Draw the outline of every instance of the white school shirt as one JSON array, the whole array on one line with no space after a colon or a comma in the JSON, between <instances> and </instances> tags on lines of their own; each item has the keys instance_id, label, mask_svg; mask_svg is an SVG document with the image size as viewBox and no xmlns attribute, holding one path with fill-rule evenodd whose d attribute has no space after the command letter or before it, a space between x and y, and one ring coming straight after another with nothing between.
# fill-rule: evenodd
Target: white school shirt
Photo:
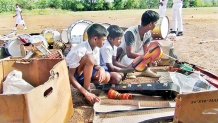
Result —
<instances>
[{"instance_id":1,"label":"white school shirt","mask_svg":"<svg viewBox=\"0 0 218 123\"><path fill-rule=\"evenodd\" d=\"M105 63L112 63L112 56L116 56L117 52L117 47L115 46L112 47L107 39L105 43L100 49L100 55L101 53L100 61L100 65L102 66L107 64Z\"/></svg>"},{"instance_id":2,"label":"white school shirt","mask_svg":"<svg viewBox=\"0 0 218 123\"><path fill-rule=\"evenodd\" d=\"M16 16L17 18L21 18L21 16L20 12L22 11L21 8L17 7L15 10L16 10Z\"/></svg>"},{"instance_id":3,"label":"white school shirt","mask_svg":"<svg viewBox=\"0 0 218 123\"><path fill-rule=\"evenodd\" d=\"M85 41L79 44L75 47L74 46L68 54L67 53L66 60L67 64L69 67L70 68L76 68L80 65L79 61L80 63L81 58L87 54L91 54L95 57L94 58L95 65L100 65L100 48L96 47L92 50L90 45L88 41Z\"/></svg>"}]
</instances>

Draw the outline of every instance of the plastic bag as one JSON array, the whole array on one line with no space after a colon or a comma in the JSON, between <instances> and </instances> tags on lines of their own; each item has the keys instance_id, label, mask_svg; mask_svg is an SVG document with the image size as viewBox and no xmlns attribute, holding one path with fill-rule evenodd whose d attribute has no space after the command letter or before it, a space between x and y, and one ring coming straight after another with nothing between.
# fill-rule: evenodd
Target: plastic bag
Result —
<instances>
[{"instance_id":1,"label":"plastic bag","mask_svg":"<svg viewBox=\"0 0 218 123\"><path fill-rule=\"evenodd\" d=\"M170 76L174 84L178 84L176 85L180 86L180 94L183 93L188 93L204 91L211 90L217 90L217 88L216 88L205 80L204 78L200 76L200 72L199 71L195 71L195 72L189 75L185 75L177 72L170 72Z\"/></svg>"},{"instance_id":2,"label":"plastic bag","mask_svg":"<svg viewBox=\"0 0 218 123\"><path fill-rule=\"evenodd\" d=\"M14 71L10 72L3 83L3 94L21 94L26 93L33 89L34 87L24 80L22 78L22 72L16 70L12 70Z\"/></svg>"}]
</instances>

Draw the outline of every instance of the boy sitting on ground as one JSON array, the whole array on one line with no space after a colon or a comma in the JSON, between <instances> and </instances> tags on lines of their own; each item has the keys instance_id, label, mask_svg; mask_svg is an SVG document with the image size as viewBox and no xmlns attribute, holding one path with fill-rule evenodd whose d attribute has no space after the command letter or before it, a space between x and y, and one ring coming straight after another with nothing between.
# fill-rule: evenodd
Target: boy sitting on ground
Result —
<instances>
[{"instance_id":1,"label":"boy sitting on ground","mask_svg":"<svg viewBox=\"0 0 218 123\"><path fill-rule=\"evenodd\" d=\"M119 47L117 49L117 56L121 58L120 62L125 65L130 65L134 62L132 61L139 56L143 56L147 53L148 49L148 47L152 39L151 32L155 27L159 18L159 14L156 12L152 10L148 10L144 12L141 17L141 24L139 25L132 26L130 27L126 30L122 39L123 40ZM145 71L141 72L142 77L143 76L150 77L160 77L160 75L159 75L154 72L150 70L150 67L147 67ZM156 65L158 63L155 61L150 62ZM120 54L124 54L123 56Z\"/></svg>"},{"instance_id":2,"label":"boy sitting on ground","mask_svg":"<svg viewBox=\"0 0 218 123\"><path fill-rule=\"evenodd\" d=\"M79 92L83 94L86 98L88 100L92 103L97 102L95 101L99 102L101 100L94 94L90 93L90 83L93 79L93 81L97 81L100 83L108 83L110 79L110 74L107 72L105 72L104 68L100 66L100 49L98 48L102 47L105 41L107 34L107 30L102 25L98 24L93 24L88 28L87 32L88 36L88 40L83 42L79 44L75 47L71 49L71 50L66 57L66 60L69 67L69 78L71 83L75 88L79 90Z\"/></svg>"},{"instance_id":3,"label":"boy sitting on ground","mask_svg":"<svg viewBox=\"0 0 218 123\"><path fill-rule=\"evenodd\" d=\"M106 41L102 48L101 46L100 53L100 60L101 64L100 65L104 67L106 71L112 72L111 73L111 83L118 83L122 78L120 74L116 72L124 72L122 73L132 72L134 69L130 66L132 65L127 66L120 63L116 60L117 46L119 46L120 45L122 40L121 39L123 35L123 31L119 26L115 25L110 25L107 30L109 33Z\"/></svg>"}]
</instances>

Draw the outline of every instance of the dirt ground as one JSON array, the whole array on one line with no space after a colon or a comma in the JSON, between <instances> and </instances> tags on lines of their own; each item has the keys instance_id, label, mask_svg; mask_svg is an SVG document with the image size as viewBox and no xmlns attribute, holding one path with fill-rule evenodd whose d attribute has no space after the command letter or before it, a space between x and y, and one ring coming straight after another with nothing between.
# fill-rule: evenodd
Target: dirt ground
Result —
<instances>
[{"instance_id":1,"label":"dirt ground","mask_svg":"<svg viewBox=\"0 0 218 123\"><path fill-rule=\"evenodd\" d=\"M218 8L213 8L189 8L187 9L183 8L183 14L184 36L180 37L179 36L179 40L175 42L175 53L178 57L180 61L184 61L205 67L210 71L218 75L218 59L217 61L218 52ZM93 22L99 22L120 25L118 26L124 27L128 27L134 25L140 24L140 18L142 14L145 10L123 10L119 11L104 11L82 12L68 12L58 13L54 11L51 11L45 15L31 15L31 11L25 14L25 10L23 14L28 29L24 31L22 29L22 25L18 26L17 34L24 33L42 32L43 29L48 28L54 28L61 32L61 29L66 29L74 22L81 19L85 20L89 20ZM6 34L10 32L14 25L15 20L12 18L13 14L5 15L7 14L0 14L0 35ZM166 14L168 17L170 22L169 25L172 25L172 14L171 9L168 9ZM200 41L210 41L207 43L198 44Z\"/></svg>"},{"instance_id":2,"label":"dirt ground","mask_svg":"<svg viewBox=\"0 0 218 123\"><path fill-rule=\"evenodd\" d=\"M183 9L183 15L184 35L178 38L178 39L175 43L175 53L178 57L180 61L184 61L198 65L199 65L218 75L218 22L218 8L193 8ZM40 33L43 29L48 28L54 28L61 32L61 29L66 29L74 22L81 19L85 20L89 20L93 22L98 22L105 23L114 24L118 25L122 27L128 27L134 25L140 24L140 20L142 13L146 10L125 10L121 11L106 11L84 12L72 12L56 13L55 11L45 15L31 15L31 12L26 13L28 14L23 13L26 24L28 29L24 31L22 30L22 26L19 26L17 33ZM6 34L10 32L14 25L15 20L12 18L13 14L5 15L7 14L0 14L0 35ZM76 116L80 115L81 116L88 117L85 113L89 112L89 115L92 110L90 107L78 107L76 112ZM171 9L168 9L166 14L169 19L170 25L172 25L172 14ZM200 44L200 41L207 41L204 43ZM72 119L71 122L75 122Z\"/></svg>"}]
</instances>

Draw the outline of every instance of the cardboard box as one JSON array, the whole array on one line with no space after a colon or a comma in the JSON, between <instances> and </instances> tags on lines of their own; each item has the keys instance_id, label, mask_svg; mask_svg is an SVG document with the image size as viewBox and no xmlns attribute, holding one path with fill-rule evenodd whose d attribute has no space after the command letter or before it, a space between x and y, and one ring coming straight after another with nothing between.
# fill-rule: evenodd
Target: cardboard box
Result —
<instances>
[{"instance_id":1,"label":"cardboard box","mask_svg":"<svg viewBox=\"0 0 218 123\"><path fill-rule=\"evenodd\" d=\"M13 59L7 59L7 58L0 61L0 92L2 93L3 89L2 87L2 83L8 73L15 69L21 71L23 75L23 79L25 80L35 87L34 89L29 92L25 94L16 94L6 95L0 94L0 122L3 123L61 123L65 123L69 121L72 115L73 111L72 98L71 94L69 78L68 73L66 62L64 59L34 59L29 62L21 62L21 60Z\"/></svg>"},{"instance_id":2,"label":"cardboard box","mask_svg":"<svg viewBox=\"0 0 218 123\"><path fill-rule=\"evenodd\" d=\"M218 92L217 90L215 91L210 91L194 93L187 94L183 94L177 95L175 112L174 117L174 123L218 123L218 99L217 94L218 96Z\"/></svg>"}]
</instances>

